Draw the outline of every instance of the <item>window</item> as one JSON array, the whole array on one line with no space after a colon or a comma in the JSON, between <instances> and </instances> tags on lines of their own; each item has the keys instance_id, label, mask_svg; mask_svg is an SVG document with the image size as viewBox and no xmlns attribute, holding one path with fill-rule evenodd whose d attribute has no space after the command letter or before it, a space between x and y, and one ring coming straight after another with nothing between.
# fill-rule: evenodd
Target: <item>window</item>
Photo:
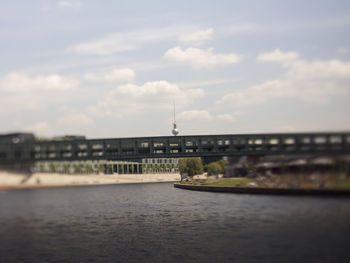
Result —
<instances>
[{"instance_id":1,"label":"window","mask_svg":"<svg viewBox=\"0 0 350 263\"><path fill-rule=\"evenodd\" d=\"M303 137L302 139L302 143L305 144L310 144L311 142L311 138L309 137Z\"/></svg>"},{"instance_id":2,"label":"window","mask_svg":"<svg viewBox=\"0 0 350 263\"><path fill-rule=\"evenodd\" d=\"M277 138L271 138L270 140L269 138L268 144L273 145L275 145L279 143L279 139Z\"/></svg>"},{"instance_id":3,"label":"window","mask_svg":"<svg viewBox=\"0 0 350 263\"><path fill-rule=\"evenodd\" d=\"M342 140L341 136L331 136L329 139L330 143L335 144L341 143L342 141Z\"/></svg>"},{"instance_id":4,"label":"window","mask_svg":"<svg viewBox=\"0 0 350 263\"><path fill-rule=\"evenodd\" d=\"M99 143L95 143L97 144L92 144L92 149L94 150L98 149L102 149L103 147L103 145Z\"/></svg>"},{"instance_id":5,"label":"window","mask_svg":"<svg viewBox=\"0 0 350 263\"><path fill-rule=\"evenodd\" d=\"M143 142L139 145L141 145L141 148L148 148L149 147L149 143L147 142Z\"/></svg>"},{"instance_id":6,"label":"window","mask_svg":"<svg viewBox=\"0 0 350 263\"><path fill-rule=\"evenodd\" d=\"M285 138L284 140L284 144L289 144L287 145L295 144L295 139L293 138Z\"/></svg>"},{"instance_id":7,"label":"window","mask_svg":"<svg viewBox=\"0 0 350 263\"><path fill-rule=\"evenodd\" d=\"M316 136L318 137L314 137L314 143L319 144L323 144L327 142L325 141L327 141L325 136Z\"/></svg>"}]
</instances>

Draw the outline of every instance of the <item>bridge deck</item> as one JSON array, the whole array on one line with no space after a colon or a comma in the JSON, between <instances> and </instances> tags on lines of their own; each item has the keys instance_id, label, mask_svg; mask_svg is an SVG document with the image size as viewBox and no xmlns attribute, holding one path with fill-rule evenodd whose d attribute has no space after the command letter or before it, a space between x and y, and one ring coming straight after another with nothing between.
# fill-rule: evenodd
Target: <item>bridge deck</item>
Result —
<instances>
[{"instance_id":1,"label":"bridge deck","mask_svg":"<svg viewBox=\"0 0 350 263\"><path fill-rule=\"evenodd\" d=\"M34 141L16 144L12 143L0 143L0 162L22 161L65 160L126 160L148 158L211 156L233 156L256 155L297 154L345 154L350 153L350 132L344 132L342 133L308 133L274 134L212 135L174 136L101 139L58 141Z\"/></svg>"}]
</instances>

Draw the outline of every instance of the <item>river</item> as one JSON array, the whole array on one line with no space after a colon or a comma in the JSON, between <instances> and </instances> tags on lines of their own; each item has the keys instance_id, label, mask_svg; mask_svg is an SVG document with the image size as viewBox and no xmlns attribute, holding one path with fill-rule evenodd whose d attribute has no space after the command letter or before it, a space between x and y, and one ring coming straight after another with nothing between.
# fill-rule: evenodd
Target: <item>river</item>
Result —
<instances>
[{"instance_id":1,"label":"river","mask_svg":"<svg viewBox=\"0 0 350 263\"><path fill-rule=\"evenodd\" d=\"M137 184L22 190L0 191L0 262L235 262L349 262L350 226L350 198L263 196L199 192L177 189L170 183L153 183L151 184Z\"/></svg>"}]
</instances>

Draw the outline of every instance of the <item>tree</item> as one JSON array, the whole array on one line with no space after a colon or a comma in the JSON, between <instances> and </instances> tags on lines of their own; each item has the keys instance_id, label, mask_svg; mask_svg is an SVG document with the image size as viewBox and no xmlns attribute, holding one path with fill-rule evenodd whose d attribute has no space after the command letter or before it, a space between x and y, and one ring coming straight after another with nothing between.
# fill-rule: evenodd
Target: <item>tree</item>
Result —
<instances>
[{"instance_id":1,"label":"tree","mask_svg":"<svg viewBox=\"0 0 350 263\"><path fill-rule=\"evenodd\" d=\"M103 164L99 164L99 171L100 173L104 173L105 175L106 171L106 166Z\"/></svg>"},{"instance_id":2,"label":"tree","mask_svg":"<svg viewBox=\"0 0 350 263\"><path fill-rule=\"evenodd\" d=\"M224 174L225 171L224 166L228 164L230 162L223 160L218 160L220 161L208 163L205 167L206 172L207 170L208 175L217 174Z\"/></svg>"},{"instance_id":3,"label":"tree","mask_svg":"<svg viewBox=\"0 0 350 263\"><path fill-rule=\"evenodd\" d=\"M76 163L75 165L74 163L74 173L81 173L82 171L82 167L80 163Z\"/></svg>"},{"instance_id":4,"label":"tree","mask_svg":"<svg viewBox=\"0 0 350 263\"><path fill-rule=\"evenodd\" d=\"M89 175L89 173L93 173L93 168L91 164L86 164L86 171Z\"/></svg>"},{"instance_id":5,"label":"tree","mask_svg":"<svg viewBox=\"0 0 350 263\"><path fill-rule=\"evenodd\" d=\"M201 159L196 157L192 157L194 158L181 158L179 161L179 167L180 173L186 173L191 177L197 174L202 174L203 172L203 165Z\"/></svg>"},{"instance_id":6,"label":"tree","mask_svg":"<svg viewBox=\"0 0 350 263\"><path fill-rule=\"evenodd\" d=\"M50 172L55 173L57 169L57 167L55 163L50 163Z\"/></svg>"},{"instance_id":7,"label":"tree","mask_svg":"<svg viewBox=\"0 0 350 263\"><path fill-rule=\"evenodd\" d=\"M70 171L69 167L70 168L69 164L65 163L64 165L63 163L63 169L64 173L67 173L67 175Z\"/></svg>"},{"instance_id":8,"label":"tree","mask_svg":"<svg viewBox=\"0 0 350 263\"><path fill-rule=\"evenodd\" d=\"M220 167L219 173L221 174L224 174L225 173L225 169L224 166L229 164L229 162L225 160L220 160L216 162L220 165Z\"/></svg>"},{"instance_id":9,"label":"tree","mask_svg":"<svg viewBox=\"0 0 350 263\"><path fill-rule=\"evenodd\" d=\"M212 162L207 165L206 164L206 168L208 175L219 174L221 170L221 166L217 163L219 162Z\"/></svg>"}]
</instances>

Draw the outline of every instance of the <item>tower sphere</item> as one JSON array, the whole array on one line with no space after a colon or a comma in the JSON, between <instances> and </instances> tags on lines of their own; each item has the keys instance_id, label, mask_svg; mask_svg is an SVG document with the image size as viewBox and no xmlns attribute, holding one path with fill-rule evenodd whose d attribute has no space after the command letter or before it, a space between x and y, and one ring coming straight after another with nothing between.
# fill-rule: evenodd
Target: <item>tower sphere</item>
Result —
<instances>
[{"instance_id":1,"label":"tower sphere","mask_svg":"<svg viewBox=\"0 0 350 263\"><path fill-rule=\"evenodd\" d=\"M177 128L175 123L174 122L174 127L172 131L172 134L175 136L179 134L179 132Z\"/></svg>"}]
</instances>

